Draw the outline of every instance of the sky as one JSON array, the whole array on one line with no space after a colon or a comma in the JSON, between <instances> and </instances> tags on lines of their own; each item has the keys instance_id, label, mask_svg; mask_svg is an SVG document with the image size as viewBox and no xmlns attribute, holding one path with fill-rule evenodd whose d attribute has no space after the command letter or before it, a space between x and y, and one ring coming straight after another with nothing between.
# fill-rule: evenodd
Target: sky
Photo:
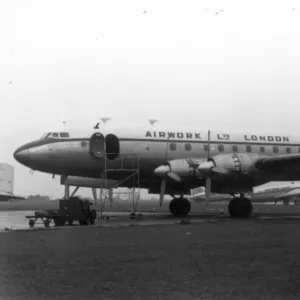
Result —
<instances>
[{"instance_id":1,"label":"sky","mask_svg":"<svg viewBox=\"0 0 300 300\"><path fill-rule=\"evenodd\" d=\"M146 124L150 118L158 119L160 124L191 125L202 130L213 129L264 131L280 133L298 134L300 101L300 5L295 1L224 0L220 1L185 0L86 0L34 0L1 0L0 5L0 127L0 161L12 164L15 169L15 193L24 195L41 193L56 197L62 196L63 190L58 178L52 179L51 175L35 172L30 176L29 170L14 160L13 151L22 144L41 137L43 133L59 127L66 121L68 126L81 127L91 127L102 117L110 117L117 124Z\"/></svg>"}]
</instances>

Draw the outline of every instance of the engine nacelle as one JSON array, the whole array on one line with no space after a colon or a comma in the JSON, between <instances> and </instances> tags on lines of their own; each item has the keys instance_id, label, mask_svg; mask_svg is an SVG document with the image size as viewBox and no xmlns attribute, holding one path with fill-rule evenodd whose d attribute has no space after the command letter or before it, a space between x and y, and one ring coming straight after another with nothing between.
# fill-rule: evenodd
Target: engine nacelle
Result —
<instances>
[{"instance_id":1,"label":"engine nacelle","mask_svg":"<svg viewBox=\"0 0 300 300\"><path fill-rule=\"evenodd\" d=\"M167 165L170 167L170 171L175 173L181 177L187 177L200 176L200 174L198 170L190 163L185 159L174 159L176 160L172 160L168 161ZM193 163L197 164L197 165L201 164L204 160L196 159L192 159Z\"/></svg>"},{"instance_id":2,"label":"engine nacelle","mask_svg":"<svg viewBox=\"0 0 300 300\"><path fill-rule=\"evenodd\" d=\"M228 171L225 175L228 178L237 178L251 175L259 170L255 166L256 161L261 157L256 154L240 153L232 153L230 154L223 154L215 156L209 159L209 161L212 161L217 170L218 168ZM219 177L217 172L215 172L213 177L217 179ZM222 174L223 179L224 178L224 174Z\"/></svg>"}]
</instances>

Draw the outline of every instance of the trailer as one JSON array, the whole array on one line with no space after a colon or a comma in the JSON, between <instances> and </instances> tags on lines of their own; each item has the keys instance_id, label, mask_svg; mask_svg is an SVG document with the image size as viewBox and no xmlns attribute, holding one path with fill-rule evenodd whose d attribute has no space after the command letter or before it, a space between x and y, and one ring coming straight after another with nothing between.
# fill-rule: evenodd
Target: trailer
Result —
<instances>
[{"instance_id":1,"label":"trailer","mask_svg":"<svg viewBox=\"0 0 300 300\"><path fill-rule=\"evenodd\" d=\"M81 226L85 225L94 224L97 217L96 209L91 209L92 202L91 204L88 199L84 199L77 197L71 197L68 199L63 199L59 200L59 210L51 210L35 211L34 216L26 216L29 220L29 225L32 229L37 221L41 220L47 229L53 221L56 227L63 226L67 223L72 226L74 221L78 221Z\"/></svg>"}]
</instances>

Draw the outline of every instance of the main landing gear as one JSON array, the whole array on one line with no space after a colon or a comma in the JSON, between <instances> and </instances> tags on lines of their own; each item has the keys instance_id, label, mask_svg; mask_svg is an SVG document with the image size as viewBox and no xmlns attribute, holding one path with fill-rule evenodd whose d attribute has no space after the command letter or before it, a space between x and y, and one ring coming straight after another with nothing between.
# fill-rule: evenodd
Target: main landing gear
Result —
<instances>
[{"instance_id":1,"label":"main landing gear","mask_svg":"<svg viewBox=\"0 0 300 300\"><path fill-rule=\"evenodd\" d=\"M228 207L228 212L232 218L247 218L251 216L253 209L253 207L251 202L247 197L246 199L242 193L240 197L233 197L230 201Z\"/></svg>"},{"instance_id":2,"label":"main landing gear","mask_svg":"<svg viewBox=\"0 0 300 300\"><path fill-rule=\"evenodd\" d=\"M247 197L246 199L242 193L240 197L236 197L234 196L230 201L228 205L228 211L229 215L233 218L247 218L251 216L253 209L252 202ZM170 201L169 206L169 210L172 215L184 215L182 216L188 215L191 209L191 205L190 201L182 196L181 196L177 198L175 197Z\"/></svg>"},{"instance_id":3,"label":"main landing gear","mask_svg":"<svg viewBox=\"0 0 300 300\"><path fill-rule=\"evenodd\" d=\"M169 206L169 211L170 211L172 215L188 215L191 209L191 205L189 200L185 198L182 195L178 198L175 197L170 201Z\"/></svg>"}]
</instances>

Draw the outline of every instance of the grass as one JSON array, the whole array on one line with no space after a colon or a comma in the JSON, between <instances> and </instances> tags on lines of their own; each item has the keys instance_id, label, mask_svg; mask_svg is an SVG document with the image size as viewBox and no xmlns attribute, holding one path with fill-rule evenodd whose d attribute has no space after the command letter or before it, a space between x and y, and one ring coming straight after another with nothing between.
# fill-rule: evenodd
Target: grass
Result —
<instances>
[{"instance_id":1,"label":"grass","mask_svg":"<svg viewBox=\"0 0 300 300\"><path fill-rule=\"evenodd\" d=\"M300 299L299 283L300 279L300 234L298 222L276 221L231 220L226 223L129 227L119 228L104 228L90 227L50 231L12 232L0 234L0 279L2 283L0 290L0 298L7 299L178 299Z\"/></svg>"}]
</instances>

